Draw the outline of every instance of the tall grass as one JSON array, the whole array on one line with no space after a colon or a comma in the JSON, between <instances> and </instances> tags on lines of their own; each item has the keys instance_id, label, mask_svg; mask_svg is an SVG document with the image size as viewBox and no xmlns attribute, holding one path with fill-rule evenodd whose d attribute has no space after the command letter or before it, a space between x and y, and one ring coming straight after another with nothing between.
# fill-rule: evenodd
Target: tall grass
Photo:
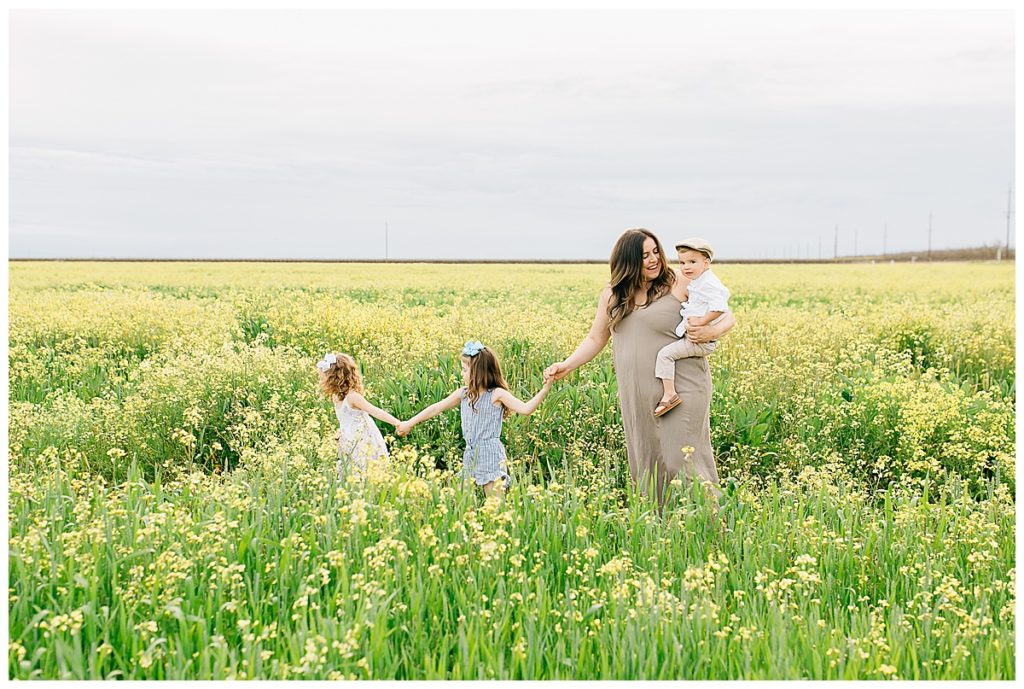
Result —
<instances>
[{"instance_id":1,"label":"tall grass","mask_svg":"<svg viewBox=\"0 0 1024 689\"><path fill-rule=\"evenodd\" d=\"M504 502L488 501L458 480L462 448L457 413L443 414L399 441L386 429L394 460L363 482L339 482L334 474L333 413L316 391L314 363L325 350L350 351L362 365L371 401L405 418L459 386L457 352L466 338L481 339L498 351L514 393L525 398L540 388L542 367L567 355L586 331L606 269L590 266L504 268L499 282L490 268L346 266L170 266L11 265L9 451L10 678L661 678L1006 679L1014 677L1014 388L1012 271L997 264L950 272L929 266L724 267L718 271L733 291L738 323L713 356L712 436L725 492L716 513L697 486L675 485L664 512L636 493L627 478L614 372L607 352L556 387L535 416L509 420L504 435L515 483Z\"/></svg>"}]
</instances>

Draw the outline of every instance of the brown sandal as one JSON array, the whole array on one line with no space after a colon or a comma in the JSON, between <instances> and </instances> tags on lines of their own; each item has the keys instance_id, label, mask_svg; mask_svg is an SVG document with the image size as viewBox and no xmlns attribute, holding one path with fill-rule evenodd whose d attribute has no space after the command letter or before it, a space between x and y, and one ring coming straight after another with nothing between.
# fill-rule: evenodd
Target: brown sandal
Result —
<instances>
[{"instance_id":1,"label":"brown sandal","mask_svg":"<svg viewBox=\"0 0 1024 689\"><path fill-rule=\"evenodd\" d=\"M675 395L667 402L659 402L654 411L654 417L659 417L678 406L681 402L679 395Z\"/></svg>"}]
</instances>

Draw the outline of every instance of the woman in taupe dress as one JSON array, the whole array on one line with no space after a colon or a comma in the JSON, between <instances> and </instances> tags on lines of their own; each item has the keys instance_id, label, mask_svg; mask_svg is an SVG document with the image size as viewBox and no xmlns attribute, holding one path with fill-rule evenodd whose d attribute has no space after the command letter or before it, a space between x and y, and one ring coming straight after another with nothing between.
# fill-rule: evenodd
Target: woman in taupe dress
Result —
<instances>
[{"instance_id":1,"label":"woman in taupe dress","mask_svg":"<svg viewBox=\"0 0 1024 689\"><path fill-rule=\"evenodd\" d=\"M681 472L686 480L697 478L712 485L717 495L718 476L710 441L710 405L712 386L707 357L680 358L676 363L675 383L683 404L657 419L651 413L662 394L662 383L655 377L654 366L659 349L676 338L674 331L680 319L680 304L685 300L687 280L678 271L669 267L657 238L646 229L627 230L618 240L610 258L611 280L601 294L591 330L571 356L545 369L545 378L558 379L593 359L611 339L613 343L613 357L631 476L645 496L652 484L659 502L663 504L666 485ZM715 325L688 328L687 337L696 342L715 340L736 325L732 313L728 311ZM681 448L694 449L690 454Z\"/></svg>"}]
</instances>

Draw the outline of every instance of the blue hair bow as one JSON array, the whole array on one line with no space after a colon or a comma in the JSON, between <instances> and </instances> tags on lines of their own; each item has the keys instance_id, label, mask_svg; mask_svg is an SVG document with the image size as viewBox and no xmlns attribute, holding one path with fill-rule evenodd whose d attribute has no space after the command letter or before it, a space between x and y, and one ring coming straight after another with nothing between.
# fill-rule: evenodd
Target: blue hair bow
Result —
<instances>
[{"instance_id":1,"label":"blue hair bow","mask_svg":"<svg viewBox=\"0 0 1024 689\"><path fill-rule=\"evenodd\" d=\"M463 348L462 353L464 356L471 357L475 356L486 347L481 342L477 341L467 341Z\"/></svg>"}]
</instances>

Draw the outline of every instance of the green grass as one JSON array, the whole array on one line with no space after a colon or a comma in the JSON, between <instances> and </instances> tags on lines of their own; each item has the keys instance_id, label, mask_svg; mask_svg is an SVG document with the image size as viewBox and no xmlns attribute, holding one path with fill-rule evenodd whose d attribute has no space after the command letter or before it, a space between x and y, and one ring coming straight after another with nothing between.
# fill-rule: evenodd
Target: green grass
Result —
<instances>
[{"instance_id":1,"label":"green grass","mask_svg":"<svg viewBox=\"0 0 1024 689\"><path fill-rule=\"evenodd\" d=\"M366 483L339 483L334 473L334 413L316 391L314 363L327 350L353 352L363 369L371 401L405 418L459 386L457 352L466 339L482 339L497 351L514 393L525 399L539 389L543 367L567 355L586 332L607 269L597 266L487 268L422 266L110 266L15 264L11 270L9 361L9 678L51 679L373 678L378 679L1014 679L1015 399L1012 270L996 265L973 265L970 280L930 266L723 267L740 323L713 355L712 439L725 492L716 515L695 487L675 486L664 512L635 492L628 477L611 357L607 351L556 387L534 417L509 419L503 435L516 481L504 502L487 501L458 481L462 446L457 412L445 413L399 440L385 427L394 461ZM963 309L983 300L987 311Z\"/></svg>"}]
</instances>

